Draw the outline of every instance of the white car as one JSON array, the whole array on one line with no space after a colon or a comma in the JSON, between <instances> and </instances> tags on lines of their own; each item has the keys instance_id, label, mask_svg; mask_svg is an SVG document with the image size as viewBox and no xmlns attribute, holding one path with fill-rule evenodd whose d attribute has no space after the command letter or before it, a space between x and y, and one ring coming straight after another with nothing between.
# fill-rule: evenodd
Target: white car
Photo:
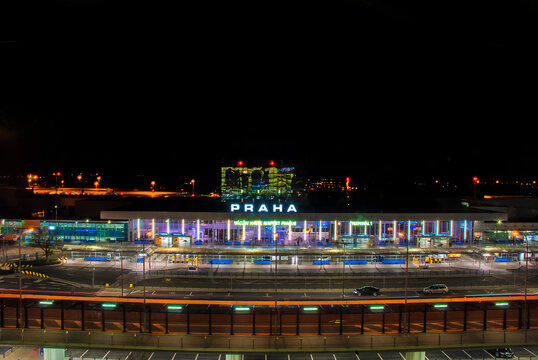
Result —
<instances>
[{"instance_id":1,"label":"white car","mask_svg":"<svg viewBox=\"0 0 538 360\"><path fill-rule=\"evenodd\" d=\"M434 284L423 288L423 292L428 295L437 294L447 294L449 290L448 291L448 287L444 284Z\"/></svg>"}]
</instances>

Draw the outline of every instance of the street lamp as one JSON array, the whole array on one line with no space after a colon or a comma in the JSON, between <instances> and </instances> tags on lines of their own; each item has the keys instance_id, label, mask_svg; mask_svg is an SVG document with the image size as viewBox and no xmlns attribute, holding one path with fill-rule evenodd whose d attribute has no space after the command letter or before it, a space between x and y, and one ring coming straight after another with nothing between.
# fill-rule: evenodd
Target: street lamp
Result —
<instances>
[{"instance_id":1,"label":"street lamp","mask_svg":"<svg viewBox=\"0 0 538 360\"><path fill-rule=\"evenodd\" d=\"M476 191L477 185L479 182L479 181L478 177L474 176L472 180L473 180L473 190L474 198L476 201Z\"/></svg>"},{"instance_id":2,"label":"street lamp","mask_svg":"<svg viewBox=\"0 0 538 360\"><path fill-rule=\"evenodd\" d=\"M96 181L94 183L95 188L98 188L100 184L101 178L101 176L97 176L96 179Z\"/></svg>"},{"instance_id":3,"label":"street lamp","mask_svg":"<svg viewBox=\"0 0 538 360\"><path fill-rule=\"evenodd\" d=\"M275 291L274 296L275 318L275 346L276 344L277 339L278 319L278 273L277 275L278 269L278 235L276 231L276 226L274 226L273 229L273 240L275 244L275 266L274 281Z\"/></svg>"},{"instance_id":4,"label":"street lamp","mask_svg":"<svg viewBox=\"0 0 538 360\"><path fill-rule=\"evenodd\" d=\"M529 252L528 243L528 236L525 236L526 249L525 256L525 279L524 300L524 320L525 328L526 330L529 326L529 325L527 321L528 316L527 314L528 310L527 301L527 295L528 287L527 289L528 283L528 250Z\"/></svg>"},{"instance_id":5,"label":"street lamp","mask_svg":"<svg viewBox=\"0 0 538 360\"><path fill-rule=\"evenodd\" d=\"M58 192L58 188L57 181L59 176L61 176L61 173L60 172L51 173L53 174L51 175L55 176L55 183L56 195Z\"/></svg>"}]
</instances>

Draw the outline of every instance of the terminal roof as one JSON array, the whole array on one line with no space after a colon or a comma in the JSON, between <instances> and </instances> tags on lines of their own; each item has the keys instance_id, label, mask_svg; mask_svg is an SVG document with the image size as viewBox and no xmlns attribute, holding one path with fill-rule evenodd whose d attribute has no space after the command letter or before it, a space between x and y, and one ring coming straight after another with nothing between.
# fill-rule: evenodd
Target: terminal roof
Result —
<instances>
[{"instance_id":1,"label":"terminal roof","mask_svg":"<svg viewBox=\"0 0 538 360\"><path fill-rule=\"evenodd\" d=\"M297 201L287 201L282 204L294 204L297 212L286 213L284 205L284 211L280 213L248 213L241 211L231 212L230 207L232 203L244 204L253 202L230 201L224 202L218 197L187 197L183 198L174 198L134 199L129 204L101 212L101 219L164 218L194 218L211 220L236 219L248 217L271 218L287 218L311 220L319 219L328 220L347 220L363 218L373 220L398 220L413 219L436 220L483 220L488 221L506 220L506 215L501 212L470 208L461 201L456 201L452 199L384 199L380 201L373 199L365 199L350 201L344 201L350 199L311 197ZM267 205L278 204L278 201L264 201Z\"/></svg>"}]
</instances>

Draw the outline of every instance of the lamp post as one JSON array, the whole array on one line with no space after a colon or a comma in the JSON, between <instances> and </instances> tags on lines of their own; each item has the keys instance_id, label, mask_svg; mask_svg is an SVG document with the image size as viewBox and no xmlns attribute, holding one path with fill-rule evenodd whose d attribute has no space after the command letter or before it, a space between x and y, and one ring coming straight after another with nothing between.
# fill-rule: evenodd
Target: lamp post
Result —
<instances>
[{"instance_id":1,"label":"lamp post","mask_svg":"<svg viewBox=\"0 0 538 360\"><path fill-rule=\"evenodd\" d=\"M18 260L19 280L19 299L20 319L20 325L21 329L23 326L23 311L22 292L22 273L21 268L22 270L21 261L21 257L22 259L21 252L21 246L22 236L19 237L18 247L19 261Z\"/></svg>"},{"instance_id":2,"label":"lamp post","mask_svg":"<svg viewBox=\"0 0 538 360\"><path fill-rule=\"evenodd\" d=\"M277 304L278 300L278 281L277 277L278 263L278 240L276 230L274 227L273 232L273 237L275 244L275 274L274 278L275 292L274 300L275 308L275 328L274 332L275 338L275 345L276 345L278 337L278 308Z\"/></svg>"},{"instance_id":3,"label":"lamp post","mask_svg":"<svg viewBox=\"0 0 538 360\"><path fill-rule=\"evenodd\" d=\"M407 308L408 286L408 274L409 252L409 242L411 238L411 233L412 232L408 231L406 243L406 247L405 274L405 283L404 304L404 326L403 330L404 334L407 327L407 323L409 320L407 317ZM408 219L408 223L409 225L409 221Z\"/></svg>"},{"instance_id":4,"label":"lamp post","mask_svg":"<svg viewBox=\"0 0 538 360\"><path fill-rule=\"evenodd\" d=\"M476 193L477 185L479 182L479 181L478 177L474 176L472 180L473 180L473 197L475 201L477 197L476 195L477 195Z\"/></svg>"},{"instance_id":5,"label":"lamp post","mask_svg":"<svg viewBox=\"0 0 538 360\"><path fill-rule=\"evenodd\" d=\"M6 246L6 239L3 239L2 243L3 247L4 258L4 262L8 263L8 258ZM6 229L5 228L5 219L2 219L0 223L0 230L4 231L2 228Z\"/></svg>"},{"instance_id":6,"label":"lamp post","mask_svg":"<svg viewBox=\"0 0 538 360\"><path fill-rule=\"evenodd\" d=\"M57 185L58 176L62 175L61 174L60 172L56 172L51 174L54 176L55 176L55 191L57 195L58 193L58 183Z\"/></svg>"},{"instance_id":7,"label":"lamp post","mask_svg":"<svg viewBox=\"0 0 538 360\"><path fill-rule=\"evenodd\" d=\"M19 304L20 312L19 316L20 320L20 327L22 328L24 323L23 320L24 313L23 309L22 290L22 256L21 252L22 240L24 236L25 233L33 231L33 230L29 229L31 230L24 230L20 236L19 235L18 248L19 260L18 260L19 282Z\"/></svg>"},{"instance_id":8,"label":"lamp post","mask_svg":"<svg viewBox=\"0 0 538 360\"><path fill-rule=\"evenodd\" d=\"M527 304L527 272L529 265L529 240L528 236L525 236L525 296L523 316L523 324L525 324L524 328L527 329L529 325L527 322L527 317L528 319L527 312L528 311ZM525 340L527 340L527 333L525 330Z\"/></svg>"},{"instance_id":9,"label":"lamp post","mask_svg":"<svg viewBox=\"0 0 538 360\"><path fill-rule=\"evenodd\" d=\"M342 244L343 253L342 264L342 299L345 299L345 259L346 257L345 244Z\"/></svg>"},{"instance_id":10,"label":"lamp post","mask_svg":"<svg viewBox=\"0 0 538 360\"><path fill-rule=\"evenodd\" d=\"M147 312L146 305L146 290L145 271L145 261L146 255L145 246L145 242L143 242L143 262L142 260L143 266L143 306L144 310L143 327L143 331L147 333L146 326L146 315L147 317L146 310Z\"/></svg>"},{"instance_id":11,"label":"lamp post","mask_svg":"<svg viewBox=\"0 0 538 360\"><path fill-rule=\"evenodd\" d=\"M123 241L121 241L120 246L120 273L121 291L121 295L122 297L124 296L124 292L123 275Z\"/></svg>"}]
</instances>

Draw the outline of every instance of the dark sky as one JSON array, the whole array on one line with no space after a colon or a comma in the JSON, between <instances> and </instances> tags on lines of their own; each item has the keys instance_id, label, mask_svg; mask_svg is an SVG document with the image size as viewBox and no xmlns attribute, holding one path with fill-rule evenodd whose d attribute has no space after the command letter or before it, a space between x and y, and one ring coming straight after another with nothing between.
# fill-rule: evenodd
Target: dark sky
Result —
<instances>
[{"instance_id":1,"label":"dark sky","mask_svg":"<svg viewBox=\"0 0 538 360\"><path fill-rule=\"evenodd\" d=\"M537 152L531 127L536 120L535 82L531 81L530 47L535 47L537 1L444 1L404 1L358 0L343 2L258 3L163 5L167 2L121 2L56 0L49 2L8 2L0 12L1 33L0 164L2 173L89 169L116 174L139 173L215 177L220 166L242 159L253 165L269 160L282 160L316 174L361 177L454 175L466 177L476 174L505 175L515 173L534 175Z\"/></svg>"}]
</instances>

